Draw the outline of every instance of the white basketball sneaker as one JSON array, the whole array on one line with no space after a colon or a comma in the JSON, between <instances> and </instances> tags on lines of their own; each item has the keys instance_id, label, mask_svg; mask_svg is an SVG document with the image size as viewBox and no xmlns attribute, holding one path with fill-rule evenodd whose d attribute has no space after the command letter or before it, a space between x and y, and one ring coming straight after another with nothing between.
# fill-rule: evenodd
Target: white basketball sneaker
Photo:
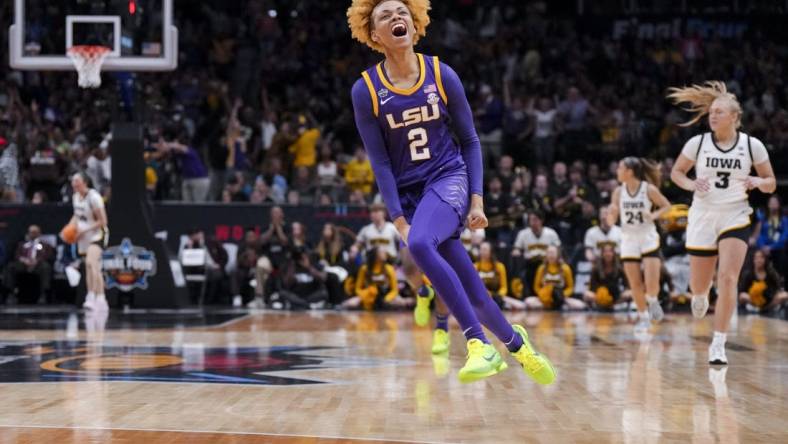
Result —
<instances>
[{"instance_id":1,"label":"white basketball sneaker","mask_svg":"<svg viewBox=\"0 0 788 444\"><path fill-rule=\"evenodd\" d=\"M713 341L709 347L709 363L713 365L727 365L728 363L725 351L725 344L717 341Z\"/></svg>"},{"instance_id":2,"label":"white basketball sneaker","mask_svg":"<svg viewBox=\"0 0 788 444\"><path fill-rule=\"evenodd\" d=\"M704 317L708 311L709 305L708 295L692 295L691 308L694 317L699 319Z\"/></svg>"},{"instance_id":3,"label":"white basketball sneaker","mask_svg":"<svg viewBox=\"0 0 788 444\"><path fill-rule=\"evenodd\" d=\"M85 300L83 304L83 308L86 310L95 310L96 308L96 298L95 294L91 293L88 293Z\"/></svg>"},{"instance_id":4,"label":"white basketball sneaker","mask_svg":"<svg viewBox=\"0 0 788 444\"><path fill-rule=\"evenodd\" d=\"M101 295L100 297L96 297L95 299L94 306L94 310L98 312L105 313L109 312L109 308L108 303L105 296Z\"/></svg>"},{"instance_id":5,"label":"white basketball sneaker","mask_svg":"<svg viewBox=\"0 0 788 444\"><path fill-rule=\"evenodd\" d=\"M664 312L657 298L654 298L648 301L648 310L651 320L658 322L662 320L664 316Z\"/></svg>"}]
</instances>

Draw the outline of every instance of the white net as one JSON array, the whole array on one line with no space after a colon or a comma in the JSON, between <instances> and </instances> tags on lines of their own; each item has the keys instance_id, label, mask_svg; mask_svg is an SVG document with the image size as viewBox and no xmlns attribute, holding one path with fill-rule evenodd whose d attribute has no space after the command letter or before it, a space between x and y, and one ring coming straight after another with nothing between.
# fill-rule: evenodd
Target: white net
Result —
<instances>
[{"instance_id":1,"label":"white net","mask_svg":"<svg viewBox=\"0 0 788 444\"><path fill-rule=\"evenodd\" d=\"M104 61L107 56L111 52L110 48L99 46L80 45L74 46L68 49L67 54L72 61L78 73L78 83L81 88L98 88L101 84L101 68Z\"/></svg>"}]
</instances>

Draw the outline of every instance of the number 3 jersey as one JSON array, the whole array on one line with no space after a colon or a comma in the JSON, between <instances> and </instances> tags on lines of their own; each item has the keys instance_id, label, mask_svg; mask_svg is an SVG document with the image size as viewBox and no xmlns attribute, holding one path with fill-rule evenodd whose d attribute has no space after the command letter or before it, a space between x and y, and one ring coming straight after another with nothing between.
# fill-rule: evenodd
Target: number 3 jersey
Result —
<instances>
[{"instance_id":1,"label":"number 3 jersey","mask_svg":"<svg viewBox=\"0 0 788 444\"><path fill-rule=\"evenodd\" d=\"M364 71L362 77L372 102L372 110L381 128L392 171L398 188L402 189L429 182L437 177L451 172L464 170L465 166L459 147L452 138L448 105L441 74L441 65L438 58L417 54L420 72L419 80L409 89L396 88L388 79L382 62Z\"/></svg>"},{"instance_id":2,"label":"number 3 jersey","mask_svg":"<svg viewBox=\"0 0 788 444\"><path fill-rule=\"evenodd\" d=\"M753 166L763 163L769 159L767 150L761 141L742 132L737 132L736 142L727 150L721 149L715 141L712 133L705 133L692 137L684 146L681 153L686 157L695 162L695 173L698 178L705 178L709 179L710 188L708 192L694 192L692 207L718 210L722 207L735 206L739 204L747 205L748 196L745 182L750 173Z\"/></svg>"}]
</instances>

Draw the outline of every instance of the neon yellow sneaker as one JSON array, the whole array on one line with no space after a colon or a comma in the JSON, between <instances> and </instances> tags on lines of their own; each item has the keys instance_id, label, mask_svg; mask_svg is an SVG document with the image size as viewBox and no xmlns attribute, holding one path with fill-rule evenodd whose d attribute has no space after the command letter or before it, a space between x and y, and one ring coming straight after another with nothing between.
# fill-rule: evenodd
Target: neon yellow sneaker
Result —
<instances>
[{"instance_id":1,"label":"neon yellow sneaker","mask_svg":"<svg viewBox=\"0 0 788 444\"><path fill-rule=\"evenodd\" d=\"M544 385L548 385L554 382L556 377L556 373L551 363L546 357L535 350L529 341L527 332L521 325L513 324L512 327L523 338L523 344L517 352L512 352L512 356L522 365L524 372L538 383Z\"/></svg>"},{"instance_id":2,"label":"neon yellow sneaker","mask_svg":"<svg viewBox=\"0 0 788 444\"><path fill-rule=\"evenodd\" d=\"M449 353L445 352L446 353L434 354L432 356L433 367L435 375L439 377L444 376L448 373L450 368Z\"/></svg>"},{"instance_id":3,"label":"neon yellow sneaker","mask_svg":"<svg viewBox=\"0 0 788 444\"><path fill-rule=\"evenodd\" d=\"M416 300L416 306L414 310L414 321L417 326L425 326L429 323L430 315L430 304L435 295L434 289L430 286L425 286L428 291L428 296L420 296L417 291Z\"/></svg>"},{"instance_id":4,"label":"neon yellow sneaker","mask_svg":"<svg viewBox=\"0 0 788 444\"><path fill-rule=\"evenodd\" d=\"M448 353L449 349L450 342L450 338L448 332L442 329L435 329L433 335L432 350L432 354L437 354Z\"/></svg>"},{"instance_id":5,"label":"neon yellow sneaker","mask_svg":"<svg viewBox=\"0 0 788 444\"><path fill-rule=\"evenodd\" d=\"M468 354L466 364L459 370L458 377L461 383L470 383L496 374L505 370L508 366L496 349L491 344L486 344L478 339L472 339L467 342Z\"/></svg>"}]
</instances>

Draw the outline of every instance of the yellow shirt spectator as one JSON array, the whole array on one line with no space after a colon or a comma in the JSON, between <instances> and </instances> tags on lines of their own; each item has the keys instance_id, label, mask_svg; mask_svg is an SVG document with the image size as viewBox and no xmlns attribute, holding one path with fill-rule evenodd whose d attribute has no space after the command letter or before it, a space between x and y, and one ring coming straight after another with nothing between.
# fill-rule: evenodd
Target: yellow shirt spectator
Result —
<instances>
[{"instance_id":1,"label":"yellow shirt spectator","mask_svg":"<svg viewBox=\"0 0 788 444\"><path fill-rule=\"evenodd\" d=\"M498 261L493 262L486 260L480 260L474 264L491 297L493 295L504 297L508 294L507 274L504 264Z\"/></svg>"},{"instance_id":2,"label":"yellow shirt spectator","mask_svg":"<svg viewBox=\"0 0 788 444\"><path fill-rule=\"evenodd\" d=\"M383 294L383 301L390 302L398 296L398 284L395 270L392 265L385 263L375 263L370 269L368 265L364 265L359 269L355 284L356 295L361 299L361 304L363 308L368 310L373 309L379 295Z\"/></svg>"},{"instance_id":3,"label":"yellow shirt spectator","mask_svg":"<svg viewBox=\"0 0 788 444\"><path fill-rule=\"evenodd\" d=\"M369 161L363 149L358 149L353 159L349 161L345 168L345 178L347 185L351 192L359 190L365 194L371 193L374 180L374 175Z\"/></svg>"},{"instance_id":4,"label":"yellow shirt spectator","mask_svg":"<svg viewBox=\"0 0 788 444\"><path fill-rule=\"evenodd\" d=\"M311 128L304 131L293 144L289 146L288 150L295 156L293 165L297 168L302 166L309 167L313 167L316 163L317 152L316 148L317 142L321 134L319 129L315 128Z\"/></svg>"},{"instance_id":5,"label":"yellow shirt spectator","mask_svg":"<svg viewBox=\"0 0 788 444\"><path fill-rule=\"evenodd\" d=\"M566 299L572 295L574 286L573 276L571 268L564 262L559 264L541 264L537 270L534 282L534 289L537 295L544 287L551 286L555 289L560 289Z\"/></svg>"}]
</instances>

